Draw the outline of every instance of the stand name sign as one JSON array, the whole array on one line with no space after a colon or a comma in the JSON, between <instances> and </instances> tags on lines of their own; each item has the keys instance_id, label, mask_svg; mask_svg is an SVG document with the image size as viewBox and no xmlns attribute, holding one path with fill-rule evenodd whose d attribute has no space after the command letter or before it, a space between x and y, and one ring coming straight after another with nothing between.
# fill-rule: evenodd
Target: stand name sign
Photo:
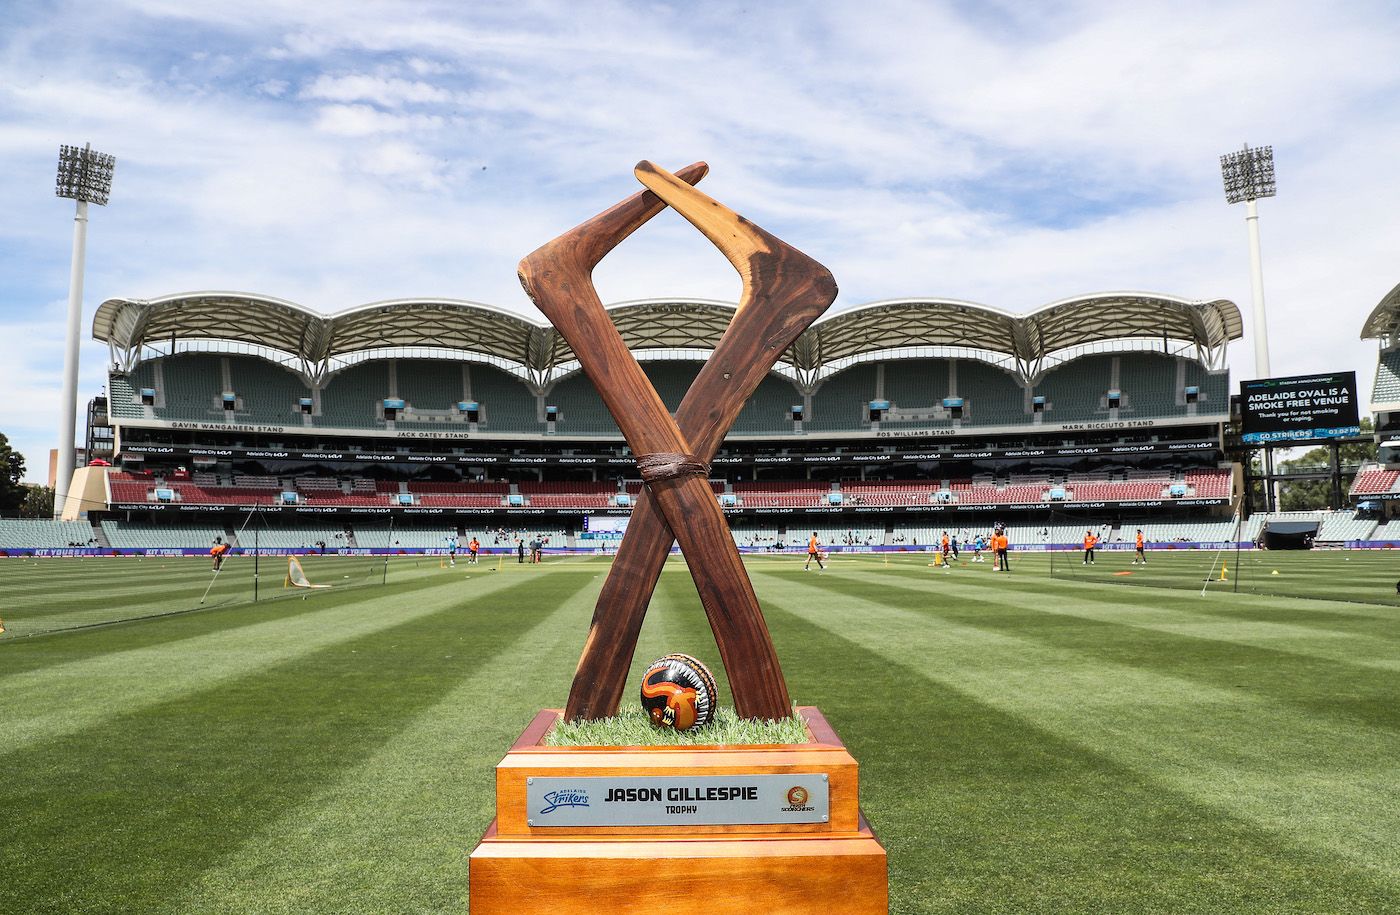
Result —
<instances>
[{"instance_id":1,"label":"stand name sign","mask_svg":"<svg viewBox=\"0 0 1400 915\"><path fill-rule=\"evenodd\" d=\"M674 777L634 777L530 778L526 787L530 827L565 827L692 825L753 825L826 822L829 818L828 775L818 773Z\"/></svg>"}]
</instances>

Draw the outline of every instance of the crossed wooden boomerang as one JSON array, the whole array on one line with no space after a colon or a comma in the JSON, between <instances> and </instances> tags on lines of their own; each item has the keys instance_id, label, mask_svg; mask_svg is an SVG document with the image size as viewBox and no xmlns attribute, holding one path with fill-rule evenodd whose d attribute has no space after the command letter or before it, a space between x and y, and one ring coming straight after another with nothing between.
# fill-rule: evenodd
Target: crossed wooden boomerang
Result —
<instances>
[{"instance_id":1,"label":"crossed wooden boomerang","mask_svg":"<svg viewBox=\"0 0 1400 915\"><path fill-rule=\"evenodd\" d=\"M838 287L827 268L692 187L709 171L702 161L673 174L643 160L633 172L646 188L539 248L520 262L519 273L524 290L567 340L635 453L645 485L601 592L566 707L566 720L602 718L617 712L645 612L674 539L680 543L706 613L741 717L775 719L791 715L792 707L774 648L754 591L707 476L709 462L751 394L790 345L834 300ZM687 219L723 253L740 275L744 286L734 318L672 417L610 319L592 282L592 271L605 255L668 205Z\"/></svg>"}]
</instances>

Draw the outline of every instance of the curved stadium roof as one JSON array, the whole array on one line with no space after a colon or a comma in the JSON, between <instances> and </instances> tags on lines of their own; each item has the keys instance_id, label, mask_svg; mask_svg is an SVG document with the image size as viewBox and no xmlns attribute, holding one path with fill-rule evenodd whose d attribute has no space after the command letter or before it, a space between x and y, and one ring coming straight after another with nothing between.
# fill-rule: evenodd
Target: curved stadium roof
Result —
<instances>
[{"instance_id":1,"label":"curved stadium roof","mask_svg":"<svg viewBox=\"0 0 1400 915\"><path fill-rule=\"evenodd\" d=\"M1367 317L1360 335L1362 339L1378 338L1388 345L1400 339L1400 284L1386 294Z\"/></svg>"},{"instance_id":2,"label":"curved stadium roof","mask_svg":"<svg viewBox=\"0 0 1400 915\"><path fill-rule=\"evenodd\" d=\"M326 377L333 364L362 353L401 348L450 350L514 364L539 383L576 358L566 341L549 325L496 307L454 299L403 299L372 303L327 316L286 300L238 292L192 292L147 299L113 298L102 303L94 317L93 337L110 345L116 365L128 370L139 362L144 347L185 342L226 342L279 352L299 362L303 373L315 381ZM965 301L924 298L879 301L831 314L812 325L786 353L783 361L809 380L875 353L912 349L955 348L980 351L1014 363L1017 373L1028 379L1038 375L1052 354L1096 343L1129 340L1171 340L1194 346L1201 362L1221 366L1226 345L1244 333L1239 308L1227 300L1197 301L1144 292L1109 292L1064 299L1023 315ZM704 299L650 299L610 305L609 312L631 350L712 350L727 327L736 306Z\"/></svg>"}]
</instances>

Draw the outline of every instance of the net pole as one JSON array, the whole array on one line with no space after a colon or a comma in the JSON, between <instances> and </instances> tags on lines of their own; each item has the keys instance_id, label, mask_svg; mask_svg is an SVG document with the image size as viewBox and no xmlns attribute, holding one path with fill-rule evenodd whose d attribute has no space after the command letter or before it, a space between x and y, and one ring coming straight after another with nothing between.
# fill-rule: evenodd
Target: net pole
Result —
<instances>
[{"instance_id":1,"label":"net pole","mask_svg":"<svg viewBox=\"0 0 1400 915\"><path fill-rule=\"evenodd\" d=\"M393 546L393 539L392 535L394 527L394 518L391 514L390 518L389 535L389 552L386 552L382 573L381 581L381 585L387 584L387 569Z\"/></svg>"},{"instance_id":2,"label":"net pole","mask_svg":"<svg viewBox=\"0 0 1400 915\"><path fill-rule=\"evenodd\" d=\"M222 569L225 560L231 555L231 551L221 558L217 566L213 571L213 574L199 603L203 605L207 598ZM250 510L242 525L235 534L239 539L258 508L254 505Z\"/></svg>"},{"instance_id":3,"label":"net pole","mask_svg":"<svg viewBox=\"0 0 1400 915\"><path fill-rule=\"evenodd\" d=\"M1227 549L1226 545L1222 544L1213 557L1212 562L1200 593L1201 598L1205 596L1208 587L1216 573L1216 568L1221 556ZM1235 554L1238 565L1239 535L1242 520L1241 516L1242 508L1242 503L1237 505L1233 520L1234 524ZM1237 591L1237 582L1235 590Z\"/></svg>"},{"instance_id":4,"label":"net pole","mask_svg":"<svg viewBox=\"0 0 1400 915\"><path fill-rule=\"evenodd\" d=\"M1236 516L1236 524L1234 534L1234 557L1236 561L1235 572L1235 578L1232 591L1237 594L1238 592L1239 579L1241 574L1240 545L1240 536L1243 523L1242 511L1237 509Z\"/></svg>"},{"instance_id":5,"label":"net pole","mask_svg":"<svg viewBox=\"0 0 1400 915\"><path fill-rule=\"evenodd\" d=\"M255 529L254 533L255 539L254 552L254 603L258 602L259 596L259 529Z\"/></svg>"}]
</instances>

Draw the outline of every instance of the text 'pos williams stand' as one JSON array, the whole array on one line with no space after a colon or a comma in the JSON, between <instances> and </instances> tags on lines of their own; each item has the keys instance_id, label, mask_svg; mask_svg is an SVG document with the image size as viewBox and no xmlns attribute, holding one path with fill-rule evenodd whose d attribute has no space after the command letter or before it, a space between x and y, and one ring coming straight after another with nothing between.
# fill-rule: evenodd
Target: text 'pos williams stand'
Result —
<instances>
[{"instance_id":1,"label":"text 'pos williams stand'","mask_svg":"<svg viewBox=\"0 0 1400 915\"><path fill-rule=\"evenodd\" d=\"M644 486L598 601L566 709L541 711L497 767L496 817L470 859L470 905L475 914L541 912L652 912L665 903L689 902L707 913L887 912L887 856L859 810L857 764L816 707L800 707L809 743L742 746L548 747L544 737L560 720L605 718L617 713L642 621L673 541L678 541L700 594L741 718L779 719L793 714L786 685L753 588L707 477L709 462L748 399L783 354L836 297L836 285L826 268L692 187L708 170L701 162L672 174L644 161L634 171L646 189L544 246L520 262L524 289L569 343L635 454ZM668 205L697 227L735 266L744 282L738 311L672 418L610 319L592 283L591 272L609 251Z\"/></svg>"}]
</instances>

